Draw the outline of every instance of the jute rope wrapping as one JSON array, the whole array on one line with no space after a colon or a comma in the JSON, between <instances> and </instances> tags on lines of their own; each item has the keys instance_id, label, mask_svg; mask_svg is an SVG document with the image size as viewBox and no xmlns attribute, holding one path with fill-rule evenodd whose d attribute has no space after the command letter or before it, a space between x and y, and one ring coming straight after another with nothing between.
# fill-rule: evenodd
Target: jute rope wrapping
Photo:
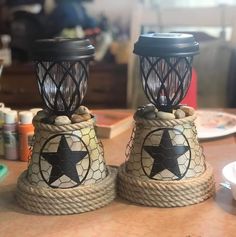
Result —
<instances>
[{"instance_id":1,"label":"jute rope wrapping","mask_svg":"<svg viewBox=\"0 0 236 237\"><path fill-rule=\"evenodd\" d=\"M57 126L34 121L35 131L36 137L31 160L27 171L24 171L18 179L16 195L17 202L23 207L28 210L34 212L51 215L58 215L80 213L94 210L104 206L111 202L116 197L116 176L117 172L115 168L106 167L104 160L103 153L99 154L99 157L95 157L97 153L93 153L91 158L93 162L98 161L95 163L90 165L89 173L92 168L101 168L101 176L95 178L91 181L91 175L89 180L84 179L83 183L76 187L68 188L55 188L49 187L47 183L42 178L38 167L40 156L40 150L45 140L49 137L56 134L73 134L75 131L83 137L83 130L90 131L90 129L94 135L94 119L89 120L84 122L73 124ZM96 136L94 136L92 146L89 142L89 150L93 151L94 147L98 146L99 149L103 149L99 145ZM101 166L96 167L97 163Z\"/></svg>"},{"instance_id":2,"label":"jute rope wrapping","mask_svg":"<svg viewBox=\"0 0 236 237\"><path fill-rule=\"evenodd\" d=\"M73 131L85 128L90 128L94 126L94 122L95 122L94 118L89 119L91 120L83 121L84 122L70 124L58 126L51 124L41 123L37 121L33 120L33 124L36 130L43 131L43 130L53 132L66 132Z\"/></svg>"},{"instance_id":3,"label":"jute rope wrapping","mask_svg":"<svg viewBox=\"0 0 236 237\"><path fill-rule=\"evenodd\" d=\"M112 168L108 168L108 176L101 181L93 184L70 189L56 189L39 187L30 184L27 178L26 171L22 173L18 180L17 186L16 197L18 203L24 208L30 211L42 214L51 215L62 215L80 213L94 210L102 207L108 204L115 198L116 194L116 169Z\"/></svg>"},{"instance_id":4,"label":"jute rope wrapping","mask_svg":"<svg viewBox=\"0 0 236 237\"><path fill-rule=\"evenodd\" d=\"M175 181L167 181L145 180L138 178L128 174L125 169L125 165L122 165L118 172L118 195L129 201L140 204L148 206L165 207L178 207L185 206L198 203L203 201L209 198L213 195L215 191L215 187L212 168L208 164L206 167L206 171L202 175L198 177L185 180Z\"/></svg>"},{"instance_id":5,"label":"jute rope wrapping","mask_svg":"<svg viewBox=\"0 0 236 237\"><path fill-rule=\"evenodd\" d=\"M201 148L197 140L196 128L194 122L196 114L180 119L165 120L157 119L150 120L141 118L137 116L134 117L136 122L136 129L133 136L133 142L130 146L130 151L128 155L127 160L118 170L118 195L129 201L147 206L166 207L178 207L185 206L201 202L207 199L213 195L215 190L213 171L209 164L205 164L205 159ZM181 130L186 136L189 142L192 156L192 160L189 162L196 162L200 171L195 172L194 165L190 163L191 172L187 172L181 180L171 180L171 178L165 177L162 180L161 177L153 179L149 178L143 171L141 164L142 154L141 150L146 136L150 133L150 132L160 128L173 128ZM183 130L188 128L188 134Z\"/></svg>"},{"instance_id":6,"label":"jute rope wrapping","mask_svg":"<svg viewBox=\"0 0 236 237\"><path fill-rule=\"evenodd\" d=\"M146 119L136 116L134 116L134 118L136 122L136 124L141 124L145 126L146 127L173 127L177 125L183 125L187 123L189 123L193 124L197 117L195 112L192 116L188 116L184 118L178 119L163 120L159 119L151 119L153 120Z\"/></svg>"}]
</instances>

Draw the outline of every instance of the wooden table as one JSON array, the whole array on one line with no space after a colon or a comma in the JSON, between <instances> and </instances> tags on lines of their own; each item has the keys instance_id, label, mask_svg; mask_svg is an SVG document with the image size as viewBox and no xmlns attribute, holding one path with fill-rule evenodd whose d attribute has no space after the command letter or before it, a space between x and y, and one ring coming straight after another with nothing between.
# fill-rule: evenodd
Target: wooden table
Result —
<instances>
[{"instance_id":1,"label":"wooden table","mask_svg":"<svg viewBox=\"0 0 236 237\"><path fill-rule=\"evenodd\" d=\"M95 237L99 236L104 237L118 237L122 236L129 237L186 237L232 237L236 236L236 201L233 200L230 191L219 186L222 179L221 171L223 166L236 159L236 144L234 136L230 136L220 139L208 141L202 143L205 153L207 161L213 166L216 180L216 196L202 203L190 206L178 208L153 208L136 205L125 201L118 198L109 205L96 211L76 215L62 216L45 216L31 213L24 210L17 205L14 198L14 192L17 178L22 171L26 168L27 164L20 162L13 162L2 160L0 162L6 164L10 169L9 175L0 184L0 237L26 237L30 236L39 237L62 237L67 236L72 237L76 236ZM110 140L104 140L105 152L105 156L108 164L117 165L121 164L125 159L124 153L131 131L127 131Z\"/></svg>"}]
</instances>

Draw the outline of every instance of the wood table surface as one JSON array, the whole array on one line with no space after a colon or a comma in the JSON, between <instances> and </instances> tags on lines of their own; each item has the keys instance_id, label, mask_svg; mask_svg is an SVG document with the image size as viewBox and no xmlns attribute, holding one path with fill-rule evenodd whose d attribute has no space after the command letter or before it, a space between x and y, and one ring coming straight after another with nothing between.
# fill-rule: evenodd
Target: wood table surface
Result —
<instances>
[{"instance_id":1,"label":"wood table surface","mask_svg":"<svg viewBox=\"0 0 236 237\"><path fill-rule=\"evenodd\" d=\"M213 167L216 181L216 194L214 198L211 198L199 204L177 208L158 208L136 205L118 198L110 204L98 210L86 213L64 216L47 216L31 213L19 207L16 202L14 196L17 178L22 171L27 168L27 163L0 160L0 163L6 164L9 168L9 174L0 184L0 237L26 237L30 236L39 237L72 237L76 236L89 237L124 237L202 237L232 237L236 236L236 201L233 200L230 190L220 187L219 184L223 180L221 172L223 167L228 163L236 160L236 138L232 135L223 138L201 142L203 146L206 159ZM105 151L105 157L108 164L115 165L120 165L125 159L125 149L131 133L131 131L127 131L111 139L107 139L103 140Z\"/></svg>"}]
</instances>

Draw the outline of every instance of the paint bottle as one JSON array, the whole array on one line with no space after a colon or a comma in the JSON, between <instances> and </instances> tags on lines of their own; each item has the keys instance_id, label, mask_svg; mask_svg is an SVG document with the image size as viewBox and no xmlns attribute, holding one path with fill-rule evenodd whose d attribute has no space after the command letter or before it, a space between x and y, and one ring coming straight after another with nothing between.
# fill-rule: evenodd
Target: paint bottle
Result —
<instances>
[{"instance_id":1,"label":"paint bottle","mask_svg":"<svg viewBox=\"0 0 236 237\"><path fill-rule=\"evenodd\" d=\"M4 156L4 146L3 135L3 131L4 117L4 113L9 111L12 109L3 106L2 108L0 105L0 156Z\"/></svg>"},{"instance_id":2,"label":"paint bottle","mask_svg":"<svg viewBox=\"0 0 236 237\"><path fill-rule=\"evenodd\" d=\"M19 120L20 120L18 125L19 143L19 159L22 161L28 161L30 153L30 148L32 145L33 138L34 134L34 127L32 123L33 115L33 113L29 111L23 111L19 113Z\"/></svg>"},{"instance_id":3,"label":"paint bottle","mask_svg":"<svg viewBox=\"0 0 236 237\"><path fill-rule=\"evenodd\" d=\"M4 116L3 132L4 144L4 151L5 159L10 160L18 160L18 148L17 129L17 111L13 110L10 111L6 112L5 111Z\"/></svg>"}]
</instances>

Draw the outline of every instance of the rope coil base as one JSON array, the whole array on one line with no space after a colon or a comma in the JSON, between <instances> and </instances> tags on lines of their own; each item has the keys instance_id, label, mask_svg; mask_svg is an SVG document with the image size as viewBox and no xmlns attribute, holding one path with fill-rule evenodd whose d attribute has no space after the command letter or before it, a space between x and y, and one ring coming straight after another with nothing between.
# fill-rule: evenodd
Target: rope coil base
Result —
<instances>
[{"instance_id":1,"label":"rope coil base","mask_svg":"<svg viewBox=\"0 0 236 237\"><path fill-rule=\"evenodd\" d=\"M135 203L144 205L148 206L163 207L178 207L190 205L194 204L199 203L213 196L215 192L215 184L213 174L213 170L210 165L206 164L206 170L201 176L194 178L184 180L176 181L167 181L147 180L143 180L127 173L125 169L125 163L118 169L118 195L123 198L127 200Z\"/></svg>"},{"instance_id":2,"label":"rope coil base","mask_svg":"<svg viewBox=\"0 0 236 237\"><path fill-rule=\"evenodd\" d=\"M117 170L108 166L108 176L101 181L94 184L82 186L76 188L68 189L57 189L38 187L30 184L26 176L26 170L22 173L18 180L16 194L16 199L20 206L30 211L42 214L49 215L65 215L70 214L81 213L94 210L102 207L108 204L115 199L116 195L116 182Z\"/></svg>"}]
</instances>

